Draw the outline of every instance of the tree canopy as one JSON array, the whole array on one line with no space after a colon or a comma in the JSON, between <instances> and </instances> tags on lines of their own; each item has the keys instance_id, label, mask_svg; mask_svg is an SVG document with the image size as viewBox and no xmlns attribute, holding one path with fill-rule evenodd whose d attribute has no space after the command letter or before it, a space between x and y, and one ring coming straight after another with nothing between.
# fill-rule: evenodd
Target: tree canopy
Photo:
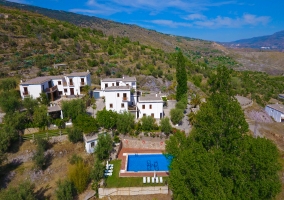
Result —
<instances>
[{"instance_id":1,"label":"tree canopy","mask_svg":"<svg viewBox=\"0 0 284 200\"><path fill-rule=\"evenodd\" d=\"M129 112L126 112L125 110L125 112L118 114L117 118L117 122L116 123L117 129L120 133L125 134L130 132L134 127L135 123L135 119L134 115Z\"/></svg>"},{"instance_id":2,"label":"tree canopy","mask_svg":"<svg viewBox=\"0 0 284 200\"><path fill-rule=\"evenodd\" d=\"M62 104L62 109L64 114L64 118L75 120L74 119L81 114L85 114L85 105L82 99L73 99L75 100L67 101L63 101Z\"/></svg>"},{"instance_id":3,"label":"tree canopy","mask_svg":"<svg viewBox=\"0 0 284 200\"><path fill-rule=\"evenodd\" d=\"M277 173L280 169L280 165L278 161L278 151L275 145L270 141L264 138L254 138L247 134L248 130L248 125L245 120L243 112L239 104L232 95L230 87L226 83L230 78L230 73L226 68L220 67L211 81L212 94L208 99L206 103L202 104L200 110L196 115L196 121L189 137L186 137L184 133L178 131L167 141L166 150L173 158L170 168L169 186L173 191L174 199L272 199L281 190L281 185L279 177Z\"/></svg>"},{"instance_id":4,"label":"tree canopy","mask_svg":"<svg viewBox=\"0 0 284 200\"><path fill-rule=\"evenodd\" d=\"M96 154L98 159L101 160L107 159L111 150L112 150L112 146L113 142L110 135L108 134L100 134L98 138L98 142L95 148L95 154Z\"/></svg>"},{"instance_id":5,"label":"tree canopy","mask_svg":"<svg viewBox=\"0 0 284 200\"><path fill-rule=\"evenodd\" d=\"M96 119L99 125L107 129L110 129L115 127L116 126L117 116L118 114L115 112L110 110L108 111L105 109L102 110L97 112Z\"/></svg>"}]
</instances>

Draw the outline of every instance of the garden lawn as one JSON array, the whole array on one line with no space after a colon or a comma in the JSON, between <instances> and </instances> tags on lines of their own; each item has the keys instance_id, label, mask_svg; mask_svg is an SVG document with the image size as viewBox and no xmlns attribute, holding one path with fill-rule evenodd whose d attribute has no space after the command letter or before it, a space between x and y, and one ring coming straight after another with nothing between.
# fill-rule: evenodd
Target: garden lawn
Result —
<instances>
[{"instance_id":1,"label":"garden lawn","mask_svg":"<svg viewBox=\"0 0 284 200\"><path fill-rule=\"evenodd\" d=\"M109 188L128 187L138 187L157 186L161 186L165 185L167 178L168 177L163 177L164 183L143 183L143 177L119 177L119 173L121 165L121 160L114 160L109 163L114 164L113 172L112 176L107 177L106 180L106 187Z\"/></svg>"}]
</instances>

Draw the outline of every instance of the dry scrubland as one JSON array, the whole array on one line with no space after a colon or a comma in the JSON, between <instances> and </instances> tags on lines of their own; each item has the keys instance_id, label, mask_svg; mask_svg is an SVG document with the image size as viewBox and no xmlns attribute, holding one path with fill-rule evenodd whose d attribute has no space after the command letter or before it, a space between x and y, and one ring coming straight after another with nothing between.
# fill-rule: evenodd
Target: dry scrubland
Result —
<instances>
[{"instance_id":1,"label":"dry scrubland","mask_svg":"<svg viewBox=\"0 0 284 200\"><path fill-rule=\"evenodd\" d=\"M85 153L84 148L84 144L80 143L74 144L67 141L62 142L53 144L51 148L47 152L51 157L49 161L45 170L41 170L37 171L34 168L34 163L32 160L32 156L36 149L36 145L29 141L25 141L19 148L16 153L8 153L8 159L9 165L4 165L3 171L1 171L1 175L0 180L2 187L8 185L13 187L18 186L19 183L25 180L31 180L35 185L35 190L39 198L56 199L55 196L56 183L59 179L63 179L67 177L68 166L69 164L68 159L74 154L79 155L89 162L89 164L93 164L93 156ZM13 148L17 149L16 144Z\"/></svg>"}]
</instances>

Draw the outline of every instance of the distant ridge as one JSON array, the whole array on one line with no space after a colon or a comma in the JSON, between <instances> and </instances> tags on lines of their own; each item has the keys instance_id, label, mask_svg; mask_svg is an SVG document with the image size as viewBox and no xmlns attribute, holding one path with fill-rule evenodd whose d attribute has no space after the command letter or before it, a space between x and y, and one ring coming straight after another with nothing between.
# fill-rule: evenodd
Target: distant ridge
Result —
<instances>
[{"instance_id":1,"label":"distant ridge","mask_svg":"<svg viewBox=\"0 0 284 200\"><path fill-rule=\"evenodd\" d=\"M271 35L256 37L251 38L247 39L243 39L231 42L224 43L220 43L223 45L227 47L234 48L251 48L256 49L271 50L284 51L284 30L275 33Z\"/></svg>"}]
</instances>

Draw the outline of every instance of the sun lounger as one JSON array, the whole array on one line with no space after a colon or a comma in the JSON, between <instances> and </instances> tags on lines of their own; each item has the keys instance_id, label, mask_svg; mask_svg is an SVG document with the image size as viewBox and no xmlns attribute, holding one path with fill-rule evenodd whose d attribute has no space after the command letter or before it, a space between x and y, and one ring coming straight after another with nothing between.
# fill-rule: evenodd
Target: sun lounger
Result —
<instances>
[{"instance_id":1,"label":"sun lounger","mask_svg":"<svg viewBox=\"0 0 284 200\"><path fill-rule=\"evenodd\" d=\"M150 177L147 177L147 183L150 183Z\"/></svg>"},{"instance_id":2,"label":"sun lounger","mask_svg":"<svg viewBox=\"0 0 284 200\"><path fill-rule=\"evenodd\" d=\"M155 177L152 177L152 183L155 183Z\"/></svg>"},{"instance_id":3,"label":"sun lounger","mask_svg":"<svg viewBox=\"0 0 284 200\"><path fill-rule=\"evenodd\" d=\"M106 166L106 170L113 170L113 166L109 166L108 169Z\"/></svg>"},{"instance_id":4,"label":"sun lounger","mask_svg":"<svg viewBox=\"0 0 284 200\"><path fill-rule=\"evenodd\" d=\"M146 177L143 177L143 183L146 183Z\"/></svg>"},{"instance_id":5,"label":"sun lounger","mask_svg":"<svg viewBox=\"0 0 284 200\"><path fill-rule=\"evenodd\" d=\"M105 176L112 176L112 173L104 173Z\"/></svg>"},{"instance_id":6,"label":"sun lounger","mask_svg":"<svg viewBox=\"0 0 284 200\"><path fill-rule=\"evenodd\" d=\"M163 177L159 177L160 179L160 183L163 183Z\"/></svg>"},{"instance_id":7,"label":"sun lounger","mask_svg":"<svg viewBox=\"0 0 284 200\"><path fill-rule=\"evenodd\" d=\"M112 173L114 171L112 170L105 170L105 173Z\"/></svg>"}]
</instances>

